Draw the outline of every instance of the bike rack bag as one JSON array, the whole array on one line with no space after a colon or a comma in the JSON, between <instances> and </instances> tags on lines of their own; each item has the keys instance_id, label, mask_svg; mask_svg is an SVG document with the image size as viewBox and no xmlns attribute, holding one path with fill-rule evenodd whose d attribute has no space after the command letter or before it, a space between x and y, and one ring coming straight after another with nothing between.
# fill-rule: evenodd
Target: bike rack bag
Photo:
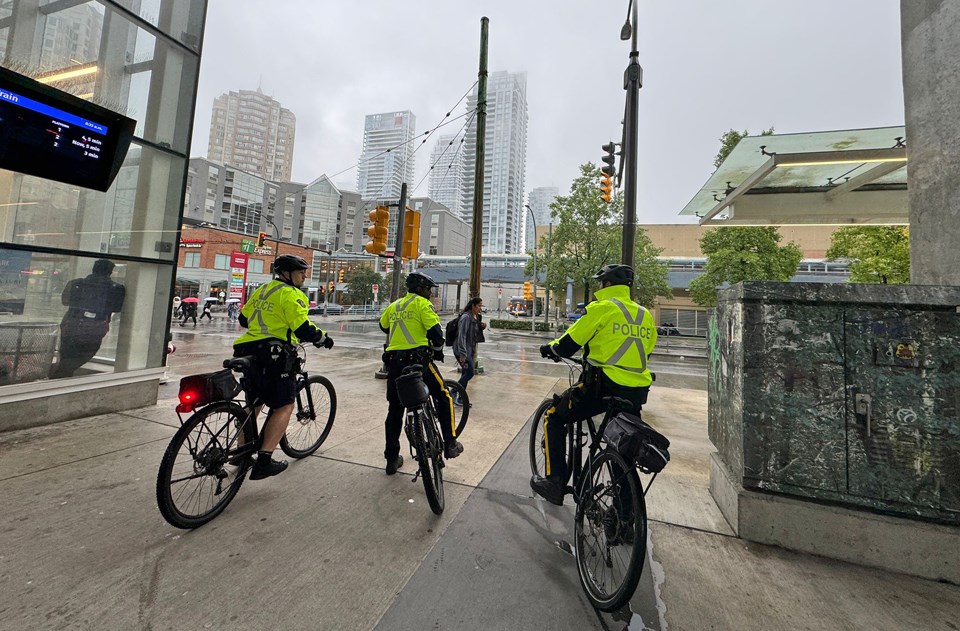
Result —
<instances>
[{"instance_id":1,"label":"bike rack bag","mask_svg":"<svg viewBox=\"0 0 960 631\"><path fill-rule=\"evenodd\" d=\"M668 448L670 444L668 439L643 421L638 416L625 412L620 412L610 420L604 430L604 438L609 448L614 449L628 462L633 462L643 473L660 473L670 460Z\"/></svg>"},{"instance_id":2,"label":"bike rack bag","mask_svg":"<svg viewBox=\"0 0 960 631\"><path fill-rule=\"evenodd\" d=\"M406 369L396 380L396 387L401 404L406 408L413 408L426 402L429 397L429 390L422 378L422 372L415 367Z\"/></svg>"},{"instance_id":3,"label":"bike rack bag","mask_svg":"<svg viewBox=\"0 0 960 631\"><path fill-rule=\"evenodd\" d=\"M188 376L181 379L178 398L180 402L176 409L177 412L189 412L200 406L217 401L225 401L232 400L241 390L240 384L234 376L232 370L226 369L215 372Z\"/></svg>"}]
</instances>

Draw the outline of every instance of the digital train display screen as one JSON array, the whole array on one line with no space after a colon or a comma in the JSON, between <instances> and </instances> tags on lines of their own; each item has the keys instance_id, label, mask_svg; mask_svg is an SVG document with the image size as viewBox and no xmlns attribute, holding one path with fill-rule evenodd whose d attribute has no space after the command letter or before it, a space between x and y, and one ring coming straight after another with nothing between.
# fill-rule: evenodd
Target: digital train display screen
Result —
<instances>
[{"instance_id":1,"label":"digital train display screen","mask_svg":"<svg viewBox=\"0 0 960 631\"><path fill-rule=\"evenodd\" d=\"M0 67L0 168L106 192L118 173L132 138L136 121L8 70Z\"/></svg>"}]
</instances>

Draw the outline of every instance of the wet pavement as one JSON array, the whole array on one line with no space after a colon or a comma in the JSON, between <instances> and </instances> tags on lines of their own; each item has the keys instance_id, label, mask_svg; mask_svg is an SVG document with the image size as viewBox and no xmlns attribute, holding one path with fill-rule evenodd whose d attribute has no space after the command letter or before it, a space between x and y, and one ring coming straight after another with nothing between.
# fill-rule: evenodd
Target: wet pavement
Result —
<instances>
[{"instance_id":1,"label":"wet pavement","mask_svg":"<svg viewBox=\"0 0 960 631\"><path fill-rule=\"evenodd\" d=\"M440 518L430 513L409 459L396 477L383 475L384 382L374 379L382 336L370 323L318 318L338 341L333 351L309 349L308 369L328 376L337 387L338 413L331 435L316 455L294 463L281 477L245 483L234 502L213 522L192 532L173 529L159 515L154 497L156 470L165 446L179 424L173 409L180 376L218 369L238 331L224 319L173 330L177 351L170 359L169 378L157 406L0 434L0 617L1 629L415 629L872 629L957 629L960 588L745 542L736 538L709 495L705 391L656 386L643 416L671 439L672 461L647 494L650 528L644 577L629 607L615 616L596 614L582 593L572 552L573 506L555 507L531 496L526 449L529 416L545 395L566 387L566 369L538 359L536 337L494 334L484 351L488 369L468 386L474 407L462 440L467 451L445 468L446 511Z\"/></svg>"}]
</instances>

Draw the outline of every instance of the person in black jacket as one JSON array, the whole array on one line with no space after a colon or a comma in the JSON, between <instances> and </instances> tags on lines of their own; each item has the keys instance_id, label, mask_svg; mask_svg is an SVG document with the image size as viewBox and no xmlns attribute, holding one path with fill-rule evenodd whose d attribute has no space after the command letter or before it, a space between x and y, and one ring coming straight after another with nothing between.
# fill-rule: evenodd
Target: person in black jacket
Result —
<instances>
[{"instance_id":1,"label":"person in black jacket","mask_svg":"<svg viewBox=\"0 0 960 631\"><path fill-rule=\"evenodd\" d=\"M68 308L61 322L59 363L51 370L50 378L60 378L73 376L75 371L94 357L109 329L112 314L121 310L125 297L125 288L121 284L110 280L115 264L107 259L99 259L94 262L92 273L86 277L69 281L63 291L61 297L62 303Z\"/></svg>"}]
</instances>

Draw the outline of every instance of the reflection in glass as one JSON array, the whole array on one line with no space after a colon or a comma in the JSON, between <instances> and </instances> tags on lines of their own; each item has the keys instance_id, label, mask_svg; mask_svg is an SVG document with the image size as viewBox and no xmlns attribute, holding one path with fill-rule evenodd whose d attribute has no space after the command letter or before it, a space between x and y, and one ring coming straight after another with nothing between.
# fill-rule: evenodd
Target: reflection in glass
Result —
<instances>
[{"instance_id":1,"label":"reflection in glass","mask_svg":"<svg viewBox=\"0 0 960 631\"><path fill-rule=\"evenodd\" d=\"M165 310L159 310L159 317L141 301L138 305L137 296L153 295L169 286L171 269L165 268L158 274L159 266L99 258L42 253L0 247L0 385L31 382L41 379L84 375L159 366L161 355L155 352L152 356L132 341L159 335L165 328Z\"/></svg>"}]
</instances>

